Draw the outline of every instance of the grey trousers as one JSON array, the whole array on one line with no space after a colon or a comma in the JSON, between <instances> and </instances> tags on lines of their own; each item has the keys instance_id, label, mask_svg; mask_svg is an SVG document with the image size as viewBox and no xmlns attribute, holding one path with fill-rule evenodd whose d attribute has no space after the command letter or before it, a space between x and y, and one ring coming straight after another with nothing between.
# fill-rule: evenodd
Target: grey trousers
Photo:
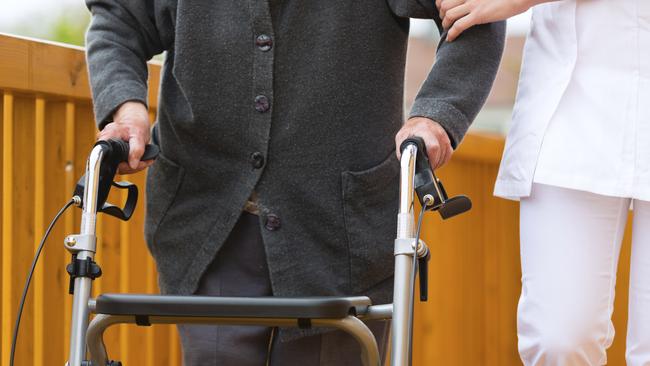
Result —
<instances>
[{"instance_id":1,"label":"grey trousers","mask_svg":"<svg viewBox=\"0 0 650 366\"><path fill-rule=\"evenodd\" d=\"M287 342L281 342L274 335L277 330L267 327L247 326L178 325L182 344L184 365L189 366L259 366L268 365L277 366L292 365L309 366L313 365L328 366L361 365L359 344L349 335L340 331L334 331L319 335L305 337ZM272 292L264 248L257 216L244 212L224 245L203 276L196 294L216 296L273 296ZM383 359L388 338L389 322L376 321L368 324L377 339Z\"/></svg>"}]
</instances>

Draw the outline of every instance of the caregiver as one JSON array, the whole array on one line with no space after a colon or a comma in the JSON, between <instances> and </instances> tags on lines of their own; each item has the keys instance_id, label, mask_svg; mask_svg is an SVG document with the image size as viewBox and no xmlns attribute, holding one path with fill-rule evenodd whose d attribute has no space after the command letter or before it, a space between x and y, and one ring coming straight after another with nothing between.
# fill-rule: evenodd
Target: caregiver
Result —
<instances>
[{"instance_id":1,"label":"caregiver","mask_svg":"<svg viewBox=\"0 0 650 366\"><path fill-rule=\"evenodd\" d=\"M451 41L473 25L505 19L533 7L532 26L527 39L512 124L495 188L495 195L520 201L522 289L518 310L519 353L525 365L602 365L606 363L606 351L614 337L612 314L617 263L629 208L634 210L626 359L629 366L650 365L650 2L646 0L569 0L549 2L522 0L439 0L437 4Z\"/></svg>"}]
</instances>

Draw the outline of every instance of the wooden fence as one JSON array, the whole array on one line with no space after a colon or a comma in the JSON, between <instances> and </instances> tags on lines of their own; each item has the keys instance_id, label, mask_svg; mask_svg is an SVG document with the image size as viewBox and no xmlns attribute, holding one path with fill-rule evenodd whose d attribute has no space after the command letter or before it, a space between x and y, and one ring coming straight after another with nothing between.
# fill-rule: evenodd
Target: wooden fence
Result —
<instances>
[{"instance_id":1,"label":"wooden fence","mask_svg":"<svg viewBox=\"0 0 650 366\"><path fill-rule=\"evenodd\" d=\"M7 365L18 300L36 245L54 214L71 195L75 181L80 177L96 132L94 125L83 49L14 37L0 34L0 102L2 155L0 166L2 184L1 207L1 300L0 359ZM517 219L518 211L515 203L493 198L491 192L503 146L503 137L469 134L453 161L439 173L451 193L465 193L473 199L474 209L468 214L443 223L438 216L430 215L425 219L424 238L432 248L429 302L416 305L415 365L484 365L499 366L520 364L516 350L516 309L520 285ZM78 231L79 211L75 209L68 212L52 234L38 266L23 317L16 365L64 364L67 352L71 299L67 294L68 278L64 268L69 258L62 244L64 235ZM155 266L145 247L142 234L143 208L141 203L134 218L126 224L101 215L98 224L98 260L106 274L94 282L94 293L111 292L153 293L157 292ZM175 328L170 326L137 327L121 326L109 330L106 339L111 358L122 360L127 365L180 365L180 349ZM629 253L629 230L621 259L615 315L618 336L609 354L611 365L624 365L624 343ZM150 100L152 120L155 113L159 66L150 65ZM126 178L143 188L145 178L140 174Z\"/></svg>"}]
</instances>

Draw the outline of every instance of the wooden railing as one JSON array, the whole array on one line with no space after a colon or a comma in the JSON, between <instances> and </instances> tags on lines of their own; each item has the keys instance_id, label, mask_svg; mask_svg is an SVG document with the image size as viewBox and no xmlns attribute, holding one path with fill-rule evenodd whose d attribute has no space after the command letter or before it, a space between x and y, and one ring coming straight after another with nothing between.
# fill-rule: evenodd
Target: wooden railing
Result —
<instances>
[{"instance_id":1,"label":"wooden railing","mask_svg":"<svg viewBox=\"0 0 650 366\"><path fill-rule=\"evenodd\" d=\"M8 365L9 349L19 296L37 243L54 214L70 196L76 179L81 176L87 154L96 138L83 49L19 38L0 34L0 102L2 156L0 160L2 221L1 282L2 323L0 333L2 365ZM415 365L490 365L495 366L518 365L516 330L516 308L520 287L517 220L518 212L516 203L493 198L492 189L503 147L503 137L470 133L456 153L453 162L439 172L451 194L464 193L472 198L475 206L470 213L443 223L435 214L425 218L424 238L432 248L429 302L417 304L414 359ZM64 364L67 352L71 297L67 295L68 278L64 268L69 258L62 245L63 237L78 230L79 212L75 210L67 213L52 234L38 266L23 317L16 365ZM106 274L94 282L94 293L111 292L153 293L157 291L155 266L145 246L142 233L143 207L141 203L132 221L125 223L101 215L98 224L98 260ZM137 327L122 326L109 330L106 339L111 358L121 360L127 365L180 365L180 349L175 328L170 326ZM621 258L615 316L618 336L609 354L611 365L624 365L623 351L627 293L627 263L629 259L629 231ZM150 65L150 94L151 118L155 117L159 65ZM142 187L145 183L143 173L126 178ZM118 201L120 196L111 196L111 201Z\"/></svg>"},{"instance_id":2,"label":"wooden railing","mask_svg":"<svg viewBox=\"0 0 650 366\"><path fill-rule=\"evenodd\" d=\"M8 365L9 350L18 301L35 248L47 225L60 206L70 198L76 181L83 173L85 161L96 134L83 51L77 48L0 35L0 79L2 126L2 156L0 168L2 176L2 298L1 353L2 365ZM17 365L64 364L68 346L71 301L68 292L68 277L64 268L70 257L62 246L63 236L79 231L79 210L70 210L52 233L37 268L22 320L17 356ZM94 283L94 294L110 291L152 293L157 291L155 266L143 242L143 205L139 204L137 213L128 224L100 215L98 222L98 261L107 273ZM143 328L122 326L108 331L106 339L112 358L123 360L128 365L180 365L180 350L175 328L170 326ZM152 83L150 103L154 117L159 66L151 65L150 72ZM143 174L127 177L131 181L144 187ZM113 196L114 201L121 197Z\"/></svg>"}]
</instances>

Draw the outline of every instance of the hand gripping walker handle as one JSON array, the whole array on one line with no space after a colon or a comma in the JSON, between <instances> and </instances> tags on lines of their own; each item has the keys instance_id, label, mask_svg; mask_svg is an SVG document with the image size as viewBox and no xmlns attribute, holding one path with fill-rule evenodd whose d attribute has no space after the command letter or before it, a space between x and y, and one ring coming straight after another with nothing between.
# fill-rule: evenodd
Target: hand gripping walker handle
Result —
<instances>
[{"instance_id":1,"label":"hand gripping walker handle","mask_svg":"<svg viewBox=\"0 0 650 366\"><path fill-rule=\"evenodd\" d=\"M101 164L97 196L97 202L98 212L102 212L124 221L129 220L135 209L137 202L138 190L136 185L129 182L113 182L114 178L120 163L128 161L129 150L129 146L128 142L115 139L99 141L94 146L100 146L104 152L104 157ZM122 209L112 204L106 203L111 187L128 190L126 203ZM159 153L159 148L155 145L147 144L141 160L144 161L155 159ZM85 182L85 174L77 183L74 194L80 198L84 198Z\"/></svg>"},{"instance_id":2,"label":"hand gripping walker handle","mask_svg":"<svg viewBox=\"0 0 650 366\"><path fill-rule=\"evenodd\" d=\"M414 180L414 187L419 200L423 206L426 202L425 198L428 194L434 198L433 203L428 205L427 210L438 211L443 219L447 219L470 210L472 206L471 200L467 196L461 195L449 198L439 177L438 179L430 166L426 151L426 147L423 138L416 136L411 136L401 144L400 149L403 152L408 145L412 144L417 146L418 152L416 159L416 168Z\"/></svg>"}]
</instances>

